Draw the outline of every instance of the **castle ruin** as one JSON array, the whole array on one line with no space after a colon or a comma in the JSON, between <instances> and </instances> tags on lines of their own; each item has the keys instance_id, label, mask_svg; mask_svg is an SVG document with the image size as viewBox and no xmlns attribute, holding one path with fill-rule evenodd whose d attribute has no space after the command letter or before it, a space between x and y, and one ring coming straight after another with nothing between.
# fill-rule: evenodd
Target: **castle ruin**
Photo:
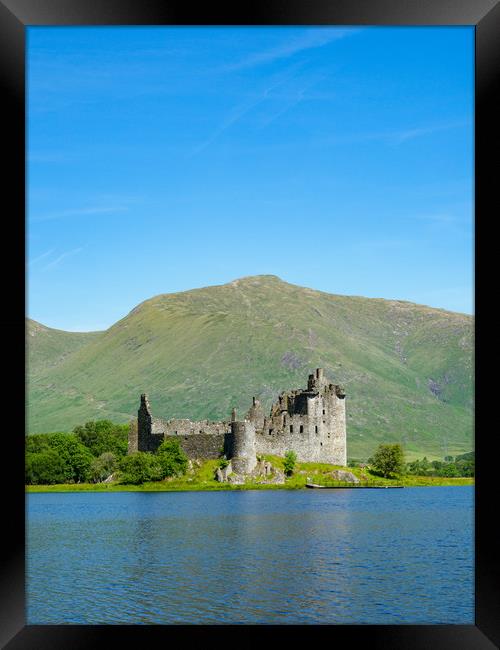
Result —
<instances>
[{"instance_id":1,"label":"castle ruin","mask_svg":"<svg viewBox=\"0 0 500 650\"><path fill-rule=\"evenodd\" d=\"M188 458L217 459L223 453L230 460L234 471L238 473L247 473L253 470L257 462L256 455L271 455L284 456L287 451L293 450L300 462L321 462L344 466L347 462L346 437L345 393L340 386L330 383L326 378L322 369L318 368L308 378L307 388L283 392L272 406L269 415L265 416L260 402L254 396L252 405L243 420L238 420L234 408L230 420L212 421L205 420L196 422L186 419L164 419L153 417L146 393L142 394L136 427L131 427L127 452L144 451L154 452L164 440L171 437L177 438Z\"/></svg>"}]
</instances>

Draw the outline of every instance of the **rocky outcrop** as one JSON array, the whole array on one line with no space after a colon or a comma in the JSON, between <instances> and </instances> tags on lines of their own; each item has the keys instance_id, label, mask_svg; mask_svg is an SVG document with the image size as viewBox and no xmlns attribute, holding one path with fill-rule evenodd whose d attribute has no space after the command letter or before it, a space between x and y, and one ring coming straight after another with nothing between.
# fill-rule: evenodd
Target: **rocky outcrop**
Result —
<instances>
[{"instance_id":1,"label":"rocky outcrop","mask_svg":"<svg viewBox=\"0 0 500 650\"><path fill-rule=\"evenodd\" d=\"M334 470L329 474L334 480L348 482L356 484L360 482L358 478L351 472L343 470Z\"/></svg>"},{"instance_id":2,"label":"rocky outcrop","mask_svg":"<svg viewBox=\"0 0 500 650\"><path fill-rule=\"evenodd\" d=\"M230 476L233 472L233 468L230 462L227 466L223 467L218 467L216 471L215 478L218 482L226 482L228 481Z\"/></svg>"},{"instance_id":3,"label":"rocky outcrop","mask_svg":"<svg viewBox=\"0 0 500 650\"><path fill-rule=\"evenodd\" d=\"M283 471L274 467L270 462L262 459L259 459L255 468L252 474L255 482L259 484L285 484L285 476Z\"/></svg>"},{"instance_id":4,"label":"rocky outcrop","mask_svg":"<svg viewBox=\"0 0 500 650\"><path fill-rule=\"evenodd\" d=\"M285 476L283 471L272 466L271 462L260 459L257 463L252 471L248 472L236 472L231 461L225 468L218 467L214 476L218 482L226 482L235 485L242 485L249 479L258 484L285 484Z\"/></svg>"}]
</instances>

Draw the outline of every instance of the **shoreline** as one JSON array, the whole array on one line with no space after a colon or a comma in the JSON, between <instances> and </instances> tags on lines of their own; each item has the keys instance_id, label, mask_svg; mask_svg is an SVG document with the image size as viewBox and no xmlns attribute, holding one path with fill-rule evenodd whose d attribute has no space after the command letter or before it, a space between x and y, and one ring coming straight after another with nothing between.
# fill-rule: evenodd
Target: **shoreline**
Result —
<instances>
[{"instance_id":1,"label":"shoreline","mask_svg":"<svg viewBox=\"0 0 500 650\"><path fill-rule=\"evenodd\" d=\"M113 483L103 484L65 484L43 485L25 485L25 493L63 493L96 492L104 493L119 492L194 492L238 490L308 490L305 485L267 484L250 483L239 485L234 485L225 483L213 485L195 485L191 486L185 484L179 485L168 482L161 482L161 484L155 483L146 483L139 485L130 485ZM436 481L419 482L415 481L387 481L386 486L391 487L401 486L405 488L418 487L458 487L475 485L474 478L461 478L447 480L440 478ZM368 489L376 487L385 487L381 485L349 485L345 484L334 486L327 486L331 489ZM414 477L422 479L431 477Z\"/></svg>"}]
</instances>

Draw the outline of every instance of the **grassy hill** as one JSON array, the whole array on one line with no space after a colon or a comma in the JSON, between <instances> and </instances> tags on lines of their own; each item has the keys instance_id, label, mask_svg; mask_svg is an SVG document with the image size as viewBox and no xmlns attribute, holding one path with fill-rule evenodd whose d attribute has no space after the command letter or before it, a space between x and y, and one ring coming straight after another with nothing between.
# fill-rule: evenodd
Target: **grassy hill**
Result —
<instances>
[{"instance_id":1,"label":"grassy hill","mask_svg":"<svg viewBox=\"0 0 500 650\"><path fill-rule=\"evenodd\" d=\"M26 328L26 342L29 365L29 376L35 378L48 372L64 361L73 353L102 334L101 332L88 332L84 333L70 332L49 328L31 319L27 319Z\"/></svg>"},{"instance_id":2,"label":"grassy hill","mask_svg":"<svg viewBox=\"0 0 500 650\"><path fill-rule=\"evenodd\" d=\"M380 441L402 442L409 458L426 454L431 458L467 452L473 448L472 415L473 385L473 319L469 316L400 301L333 295L289 284L274 276L253 276L222 285L157 296L145 301L105 332L80 334L52 330L32 321L28 323L29 381L28 424L29 432L68 429L89 419L106 418L123 423L136 414L140 392L147 392L155 414L162 417L227 418L235 405L240 415L247 411L253 395L259 397L267 409L280 391L306 385L308 372L323 366L329 379L346 387L347 397L348 456L363 459L370 455Z\"/></svg>"}]
</instances>

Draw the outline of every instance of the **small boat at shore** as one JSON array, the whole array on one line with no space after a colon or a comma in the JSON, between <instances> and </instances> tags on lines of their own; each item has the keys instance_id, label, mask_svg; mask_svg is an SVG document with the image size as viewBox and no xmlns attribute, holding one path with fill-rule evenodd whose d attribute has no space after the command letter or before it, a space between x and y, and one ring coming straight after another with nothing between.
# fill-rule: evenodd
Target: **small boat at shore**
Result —
<instances>
[{"instance_id":1,"label":"small boat at shore","mask_svg":"<svg viewBox=\"0 0 500 650\"><path fill-rule=\"evenodd\" d=\"M351 485L333 486L328 486L311 483L306 483L306 488L319 489L393 489L402 488L405 486L395 485L386 485L382 486L370 485L359 485L355 484Z\"/></svg>"}]
</instances>

